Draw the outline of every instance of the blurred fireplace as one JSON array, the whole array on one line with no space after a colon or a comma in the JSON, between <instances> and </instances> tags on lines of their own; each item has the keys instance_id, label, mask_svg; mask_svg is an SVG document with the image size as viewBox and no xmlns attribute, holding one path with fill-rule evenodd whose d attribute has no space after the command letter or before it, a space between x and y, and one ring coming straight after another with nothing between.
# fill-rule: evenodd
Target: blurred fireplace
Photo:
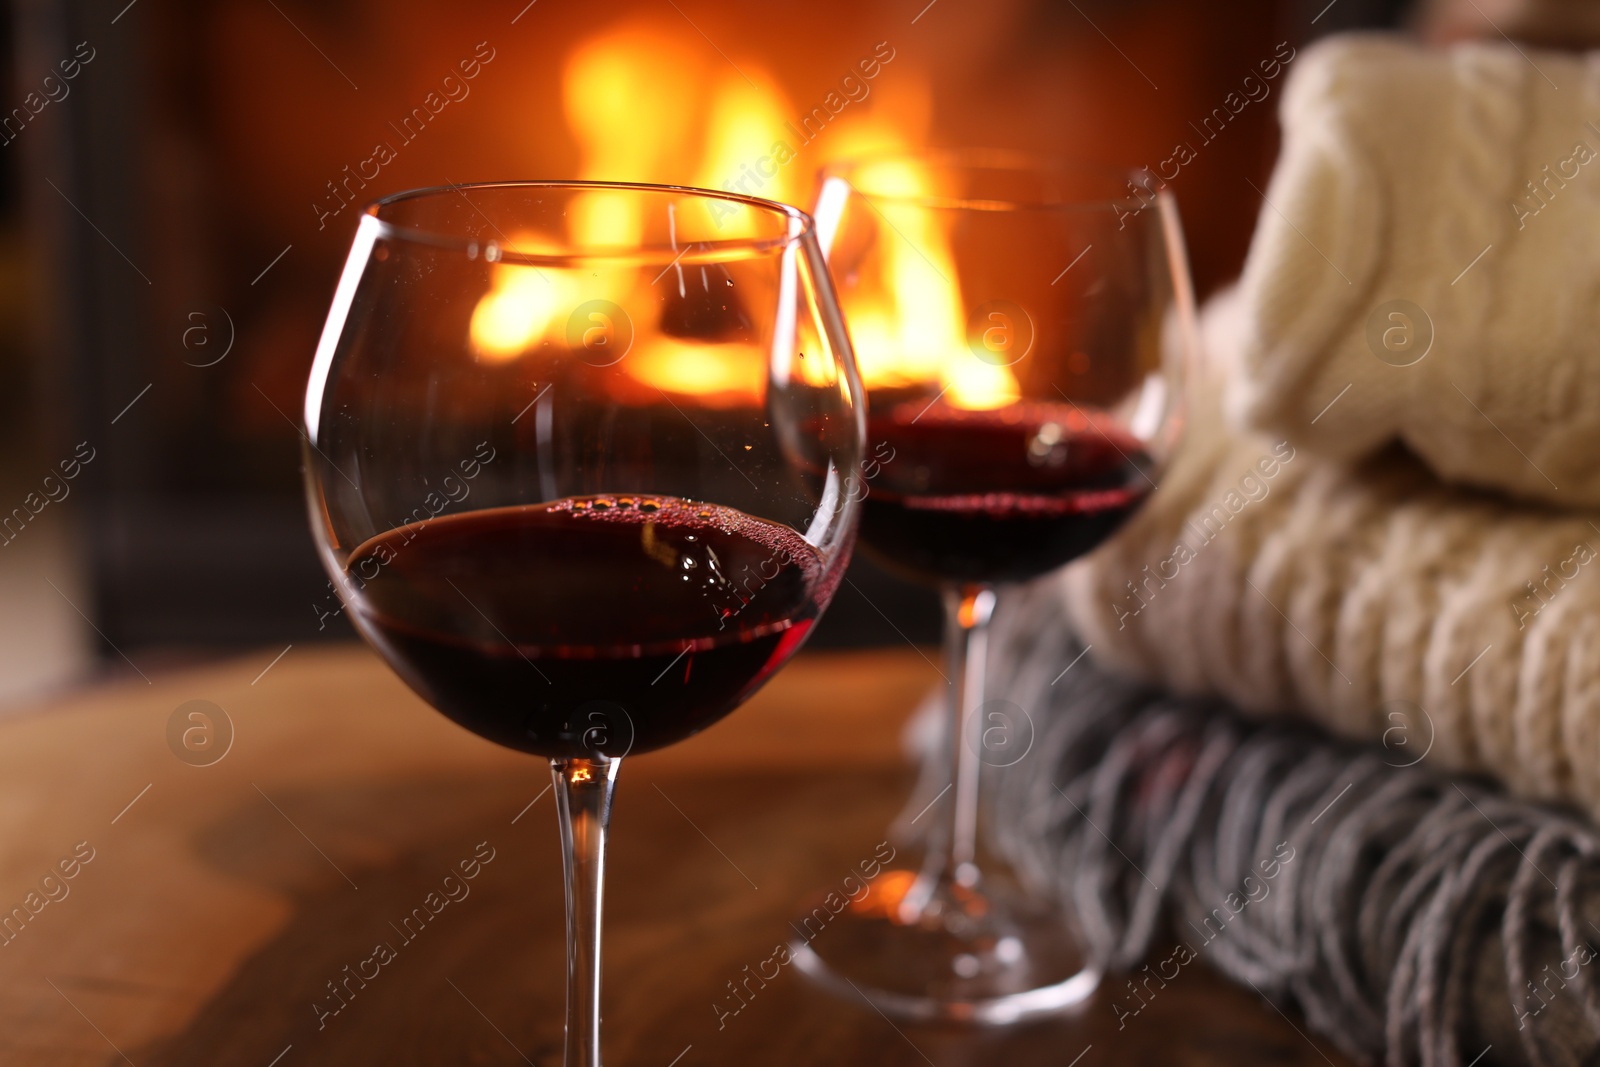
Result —
<instances>
[{"instance_id":1,"label":"blurred fireplace","mask_svg":"<svg viewBox=\"0 0 1600 1067\"><path fill-rule=\"evenodd\" d=\"M348 629L317 630L325 583L305 532L296 425L306 371L359 204L405 187L519 177L620 178L735 188L806 205L817 167L840 155L901 146L979 144L1156 166L1183 140L1201 145L1175 181L1203 290L1231 276L1242 258L1261 180L1270 158L1272 97L1240 111L1202 144L1193 129L1285 40L1298 47L1320 5L1291 0L1246 0L1222 13L1182 0L962 3L958 0L821 0L764 6L643 0L597 9L568 0L453 5L444 0L134 0L29 0L16 4L18 102L80 55L66 95L17 125L8 148L26 160L25 196L46 281L39 316L42 393L57 442L91 441L98 456L79 510L97 627L121 648L309 641ZM845 591L820 636L833 642L935 640L935 601L862 565L853 578L873 604ZM1367 18L1382 4L1345 0L1316 29Z\"/></svg>"}]
</instances>

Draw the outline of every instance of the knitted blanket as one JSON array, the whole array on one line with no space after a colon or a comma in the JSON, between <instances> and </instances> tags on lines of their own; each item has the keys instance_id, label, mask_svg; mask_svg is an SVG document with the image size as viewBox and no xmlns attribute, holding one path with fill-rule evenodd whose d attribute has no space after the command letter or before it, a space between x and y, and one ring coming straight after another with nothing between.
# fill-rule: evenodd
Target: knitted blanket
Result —
<instances>
[{"instance_id":1,"label":"knitted blanket","mask_svg":"<svg viewBox=\"0 0 1600 1067\"><path fill-rule=\"evenodd\" d=\"M1577 817L1511 800L1479 782L1447 778L1413 764L1404 744L1354 746L1290 724L1252 724L1216 702L1174 698L1105 673L1080 654L1051 590L1041 587L1002 598L991 676L1034 726L1029 753L1010 767L986 767L993 839L1035 885L1056 894L1080 919L1096 959L1113 972L1092 1010L1111 1012L1125 1028L1197 959L1280 1003L1298 1005L1313 1028L1359 1059L1391 1065L1575 1067L1600 1060L1600 835Z\"/></svg>"}]
</instances>

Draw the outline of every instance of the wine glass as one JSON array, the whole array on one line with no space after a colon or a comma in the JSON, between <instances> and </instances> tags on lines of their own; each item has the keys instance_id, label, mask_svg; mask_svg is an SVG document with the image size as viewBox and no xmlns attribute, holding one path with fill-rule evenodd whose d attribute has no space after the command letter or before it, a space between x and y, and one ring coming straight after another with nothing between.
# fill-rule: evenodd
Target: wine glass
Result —
<instances>
[{"instance_id":1,"label":"wine glass","mask_svg":"<svg viewBox=\"0 0 1600 1067\"><path fill-rule=\"evenodd\" d=\"M1010 153L973 151L872 156L825 169L815 214L870 399L861 542L884 567L942 591L946 614L946 787L914 820L933 823L923 867L880 874L873 892L824 923L801 919L791 953L804 972L843 995L863 995L886 1014L906 1019L1005 1024L1066 1008L1088 998L1100 981L1066 915L1020 886L1004 860L983 853L978 831L980 769L996 774L1026 758L1033 725L1026 709L986 698L987 629L1000 589L1061 567L1109 538L1152 492L1178 432L1182 354L1194 344L1193 300L1175 203L1146 175L1040 161Z\"/></svg>"},{"instance_id":2,"label":"wine glass","mask_svg":"<svg viewBox=\"0 0 1600 1067\"><path fill-rule=\"evenodd\" d=\"M550 759L558 803L567 897L566 1067L599 1065L599 961L605 841L620 759L685 739L734 710L793 655L835 593L850 555L859 508L864 396L809 215L750 197L681 188L599 183L515 182L410 191L374 203L361 217L311 369L305 405L304 463L312 527L321 558L358 631L423 699L467 729L500 744Z\"/></svg>"}]
</instances>

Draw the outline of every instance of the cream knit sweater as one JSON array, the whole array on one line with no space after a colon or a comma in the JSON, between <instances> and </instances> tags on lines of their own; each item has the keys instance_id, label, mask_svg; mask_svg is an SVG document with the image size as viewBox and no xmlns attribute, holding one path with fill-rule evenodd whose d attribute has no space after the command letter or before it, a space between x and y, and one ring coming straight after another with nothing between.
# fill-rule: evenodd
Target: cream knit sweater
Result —
<instances>
[{"instance_id":1,"label":"cream knit sweater","mask_svg":"<svg viewBox=\"0 0 1600 1067\"><path fill-rule=\"evenodd\" d=\"M1600 818L1600 52L1582 58L1503 45L1426 50L1389 36L1334 37L1303 53L1282 99L1284 144L1239 287L1208 305L1185 446L1159 491L1113 542L1060 577L1073 621L1100 661L1189 693L1221 694L1250 713L1303 713L1339 735L1380 741L1396 765L1427 758L1452 769L1492 773L1525 797L1572 801Z\"/></svg>"},{"instance_id":2,"label":"cream knit sweater","mask_svg":"<svg viewBox=\"0 0 1600 1067\"><path fill-rule=\"evenodd\" d=\"M1576 56L1497 44L1429 50L1386 35L1334 37L1304 51L1294 65L1282 98L1283 151L1267 194L1240 286L1249 312L1238 339L1240 364L1228 387L1227 406L1237 421L1292 440L1296 447L1339 459L1360 459L1400 440L1444 480L1570 506L1600 506L1600 53Z\"/></svg>"},{"instance_id":3,"label":"cream knit sweater","mask_svg":"<svg viewBox=\"0 0 1600 1067\"><path fill-rule=\"evenodd\" d=\"M1355 465L1321 459L1296 442L1230 429L1222 415L1220 393L1239 373L1237 355L1248 308L1234 293L1209 304L1201 326L1208 354L1194 383L1185 445L1158 491L1112 542L1058 577L1074 624L1100 662L1187 693L1223 695L1250 714L1305 714L1336 734L1382 742L1395 765L1427 758L1446 768L1492 773L1527 798L1572 801L1600 818L1600 512L1558 512L1444 485L1414 457L1396 447Z\"/></svg>"}]
</instances>

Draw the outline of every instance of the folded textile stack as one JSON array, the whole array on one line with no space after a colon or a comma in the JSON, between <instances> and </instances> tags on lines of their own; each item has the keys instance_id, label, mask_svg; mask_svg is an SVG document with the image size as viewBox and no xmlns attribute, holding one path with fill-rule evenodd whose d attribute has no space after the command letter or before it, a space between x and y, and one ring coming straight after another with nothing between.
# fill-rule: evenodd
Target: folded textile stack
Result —
<instances>
[{"instance_id":1,"label":"folded textile stack","mask_svg":"<svg viewBox=\"0 0 1600 1067\"><path fill-rule=\"evenodd\" d=\"M1571 802L1600 815L1600 566L1600 346L1600 257L1590 235L1600 230L1600 134L1600 61L1477 46L1431 53L1387 39L1363 36L1329 41L1306 53L1283 97L1284 147L1240 286L1209 304L1185 447L1157 494L1109 546L1066 571L1061 586L1075 627L1102 664L1186 694L1222 695L1251 715L1298 713L1345 737L1405 739L1438 768L1491 773L1524 797Z\"/></svg>"},{"instance_id":2,"label":"folded textile stack","mask_svg":"<svg viewBox=\"0 0 1600 1067\"><path fill-rule=\"evenodd\" d=\"M1124 1022L1194 957L1302 1009L1313 1027L1355 1055L1396 1065L1600 1063L1600 833L1569 807L1600 817L1600 308L1600 58L1475 45L1430 52L1391 38L1354 35L1305 51L1283 96L1284 146L1240 285L1206 307L1183 449L1147 505L1100 551L1002 604L991 676L1038 727L1029 757L991 777L1000 845L1081 915L1096 958L1133 975L1109 978L1105 993ZM1451 771L1490 775L1521 800Z\"/></svg>"}]
</instances>

